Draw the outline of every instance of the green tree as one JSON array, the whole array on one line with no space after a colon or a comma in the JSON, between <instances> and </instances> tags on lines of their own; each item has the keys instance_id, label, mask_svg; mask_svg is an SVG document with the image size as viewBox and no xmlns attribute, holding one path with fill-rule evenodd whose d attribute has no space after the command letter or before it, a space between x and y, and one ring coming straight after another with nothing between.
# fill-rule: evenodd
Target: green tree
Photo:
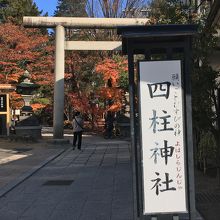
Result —
<instances>
[{"instance_id":1,"label":"green tree","mask_svg":"<svg viewBox=\"0 0 220 220\"><path fill-rule=\"evenodd\" d=\"M216 32L210 28L200 26L199 32L198 36L194 39L194 65L192 77L192 93L193 121L194 129L197 134L198 140L202 139L205 132L211 132L215 139L217 150L216 159L220 160L220 145L219 124L220 115L218 99L218 93L219 83L218 79L219 75L219 71L214 70L211 66L209 62L209 56L215 51L217 39L214 34ZM217 161L218 164L220 161Z\"/></svg>"},{"instance_id":2,"label":"green tree","mask_svg":"<svg viewBox=\"0 0 220 220\"><path fill-rule=\"evenodd\" d=\"M161 24L185 24L189 22L189 6L180 4L180 1L178 0L152 0L150 4L150 17L152 21L152 23Z\"/></svg>"},{"instance_id":3,"label":"green tree","mask_svg":"<svg viewBox=\"0 0 220 220\"><path fill-rule=\"evenodd\" d=\"M54 14L54 16L72 17L87 17L86 8L86 0L58 0L58 5L56 10Z\"/></svg>"},{"instance_id":4,"label":"green tree","mask_svg":"<svg viewBox=\"0 0 220 220\"><path fill-rule=\"evenodd\" d=\"M180 4L180 1L174 0L155 0L151 2L151 23L174 24L180 24L193 23L198 25L198 33L193 42L193 62L191 80L192 78L192 99L193 121L193 126L197 139L197 145L199 145L200 140L203 140L204 133L210 132L214 136L217 148L216 159L220 160L220 144L219 125L220 114L217 94L217 90L219 86L217 79L219 75L218 71L213 70L209 62L209 57L215 49L217 40L215 36L215 30L207 26L208 5L203 3L203 13L198 13L194 10L192 14L193 5L187 6Z\"/></svg>"},{"instance_id":5,"label":"green tree","mask_svg":"<svg viewBox=\"0 0 220 220\"><path fill-rule=\"evenodd\" d=\"M39 16L42 12L43 11L39 11L38 7L36 5L33 1L34 0L0 0L0 21L4 23L9 21L15 24L22 24L23 15L24 16Z\"/></svg>"}]
</instances>

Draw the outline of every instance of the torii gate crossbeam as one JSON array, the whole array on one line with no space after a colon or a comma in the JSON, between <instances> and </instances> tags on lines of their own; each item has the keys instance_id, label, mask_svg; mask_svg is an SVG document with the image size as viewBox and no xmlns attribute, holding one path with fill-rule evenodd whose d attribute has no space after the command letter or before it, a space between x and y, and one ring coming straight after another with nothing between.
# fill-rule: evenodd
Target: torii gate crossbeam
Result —
<instances>
[{"instance_id":1,"label":"torii gate crossbeam","mask_svg":"<svg viewBox=\"0 0 220 220\"><path fill-rule=\"evenodd\" d=\"M149 19L143 18L99 18L63 17L23 17L23 25L26 27L35 27L56 28L56 36L55 67L55 72L54 95L54 104L53 127L53 139L64 139L63 128L63 124L64 116L63 118L64 108L64 82L65 60L65 50L103 50L120 50L120 44L117 42L111 42L108 46L106 43L100 42L95 45L95 47L93 43L93 48L91 49L90 45L84 43L79 43L79 48L76 44L76 48L74 45L74 42L69 41L65 41L65 27L71 28L82 29L87 29L85 28L94 29L113 29L119 26L124 26L147 25ZM103 44L107 45L103 49Z\"/></svg>"}]
</instances>

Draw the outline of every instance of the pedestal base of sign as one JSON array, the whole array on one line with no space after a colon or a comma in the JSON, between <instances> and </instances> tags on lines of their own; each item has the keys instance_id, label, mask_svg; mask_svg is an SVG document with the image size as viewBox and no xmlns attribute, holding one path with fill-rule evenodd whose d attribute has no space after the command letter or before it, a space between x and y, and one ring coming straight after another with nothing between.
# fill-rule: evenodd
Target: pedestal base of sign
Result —
<instances>
[{"instance_id":1,"label":"pedestal base of sign","mask_svg":"<svg viewBox=\"0 0 220 220\"><path fill-rule=\"evenodd\" d=\"M159 216L153 216L149 218L146 219L149 220L147 219L152 220L191 220L193 219L189 219L189 217L187 216L182 215L181 217L177 216L176 215L171 217L161 215ZM196 212L196 219L193 220L197 220L204 220L204 219L200 214L199 212Z\"/></svg>"}]
</instances>

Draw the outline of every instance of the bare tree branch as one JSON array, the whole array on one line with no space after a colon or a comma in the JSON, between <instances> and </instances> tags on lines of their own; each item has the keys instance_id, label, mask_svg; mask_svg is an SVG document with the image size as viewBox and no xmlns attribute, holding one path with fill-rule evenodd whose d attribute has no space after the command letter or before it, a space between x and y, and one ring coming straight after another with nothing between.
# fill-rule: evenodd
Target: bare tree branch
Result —
<instances>
[{"instance_id":1,"label":"bare tree branch","mask_svg":"<svg viewBox=\"0 0 220 220\"><path fill-rule=\"evenodd\" d=\"M140 15L140 11L147 6L148 0L87 0L87 10L88 16L95 17L139 17Z\"/></svg>"}]
</instances>

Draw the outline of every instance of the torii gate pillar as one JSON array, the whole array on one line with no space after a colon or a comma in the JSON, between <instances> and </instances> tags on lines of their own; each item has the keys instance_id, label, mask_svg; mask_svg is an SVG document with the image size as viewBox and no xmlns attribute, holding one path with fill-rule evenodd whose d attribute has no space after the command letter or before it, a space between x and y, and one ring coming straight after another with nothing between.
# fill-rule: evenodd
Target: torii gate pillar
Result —
<instances>
[{"instance_id":1,"label":"torii gate pillar","mask_svg":"<svg viewBox=\"0 0 220 220\"><path fill-rule=\"evenodd\" d=\"M55 75L54 96L54 102L53 129L54 127L53 135L54 139L62 139L63 137L63 129L64 109L64 81L65 61L65 50L64 46L65 42L65 30L63 26L59 25L57 26L56 27L56 42L55 63Z\"/></svg>"}]
</instances>

